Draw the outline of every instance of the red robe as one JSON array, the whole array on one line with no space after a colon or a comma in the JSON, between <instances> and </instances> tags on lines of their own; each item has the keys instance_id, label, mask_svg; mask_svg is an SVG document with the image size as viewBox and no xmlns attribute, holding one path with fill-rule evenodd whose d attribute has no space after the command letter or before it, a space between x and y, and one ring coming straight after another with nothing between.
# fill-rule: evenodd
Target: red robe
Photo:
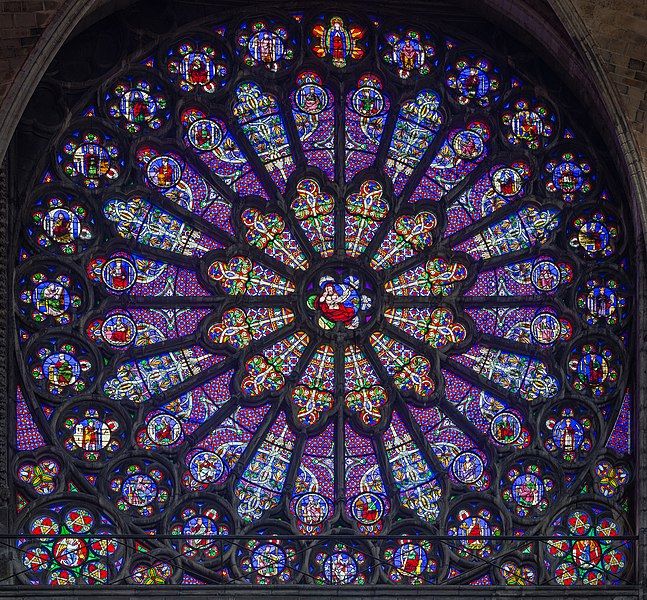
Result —
<instances>
[{"instance_id":1,"label":"red robe","mask_svg":"<svg viewBox=\"0 0 647 600\"><path fill-rule=\"evenodd\" d=\"M331 35L332 39L332 55L334 59L344 60L345 56L344 45L343 39L341 34L337 32L333 32Z\"/></svg>"},{"instance_id":2,"label":"red robe","mask_svg":"<svg viewBox=\"0 0 647 600\"><path fill-rule=\"evenodd\" d=\"M341 322L345 324L349 324L355 316L356 312L354 308L349 306L345 306L342 304L337 308L330 308L327 303L322 303L318 298L315 302L315 308L321 311L326 318L334 322Z\"/></svg>"}]
</instances>

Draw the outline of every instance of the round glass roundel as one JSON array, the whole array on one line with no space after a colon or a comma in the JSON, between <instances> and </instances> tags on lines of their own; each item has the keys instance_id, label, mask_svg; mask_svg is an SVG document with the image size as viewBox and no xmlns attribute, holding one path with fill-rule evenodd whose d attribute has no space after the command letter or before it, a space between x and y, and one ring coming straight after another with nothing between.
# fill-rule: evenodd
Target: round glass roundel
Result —
<instances>
[{"instance_id":1,"label":"round glass roundel","mask_svg":"<svg viewBox=\"0 0 647 600\"><path fill-rule=\"evenodd\" d=\"M618 539L631 535L626 512L630 467L632 269L620 192L606 179L586 134L527 77L511 72L504 57L423 27L328 12L202 25L181 36L164 38L151 58L114 70L100 89L85 95L70 126L59 134L23 210L15 282L19 372L16 463L18 534L52 529L51 543L27 536L18 543L25 556L20 578L31 583L69 584L117 579L131 583L195 583L444 584L617 584L630 577L631 543L598 542L610 526ZM67 509L88 517L89 533L142 535L140 542L119 545L119 562L106 561L95 539L68 538ZM507 540L556 533L539 557ZM584 521L582 539L573 541L566 535ZM24 518L38 498L40 521ZM316 537L305 554L301 535Z\"/></svg>"}]
</instances>

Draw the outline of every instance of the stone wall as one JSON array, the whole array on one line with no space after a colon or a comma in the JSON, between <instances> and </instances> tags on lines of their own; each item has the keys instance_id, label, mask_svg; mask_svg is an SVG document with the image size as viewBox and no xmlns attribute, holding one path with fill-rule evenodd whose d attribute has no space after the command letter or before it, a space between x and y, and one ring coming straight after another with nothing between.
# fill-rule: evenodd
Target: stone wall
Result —
<instances>
[{"instance_id":1,"label":"stone wall","mask_svg":"<svg viewBox=\"0 0 647 600\"><path fill-rule=\"evenodd\" d=\"M25 60L57 10L64 4L65 0L0 0L0 104L4 98L14 78Z\"/></svg>"},{"instance_id":2,"label":"stone wall","mask_svg":"<svg viewBox=\"0 0 647 600\"><path fill-rule=\"evenodd\" d=\"M643 0L573 0L590 32L599 57L607 73L619 94L628 119L642 152L643 162L647 162L647 129L645 125L647 112L647 3Z\"/></svg>"}]
</instances>

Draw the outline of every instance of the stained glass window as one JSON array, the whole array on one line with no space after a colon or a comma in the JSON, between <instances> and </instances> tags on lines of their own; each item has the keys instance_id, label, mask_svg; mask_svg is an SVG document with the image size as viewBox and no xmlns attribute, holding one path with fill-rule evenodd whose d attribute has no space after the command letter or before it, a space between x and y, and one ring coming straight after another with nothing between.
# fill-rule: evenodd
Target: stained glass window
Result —
<instances>
[{"instance_id":1,"label":"stained glass window","mask_svg":"<svg viewBox=\"0 0 647 600\"><path fill-rule=\"evenodd\" d=\"M165 38L150 56L119 67L78 103L76 115L57 136L22 209L15 267L16 378L13 477L18 580L29 585L168 584L487 585L618 585L633 581L633 270L623 194L608 176L584 130L536 87L532 75L511 72L507 59L469 39L446 37L419 24L393 23L368 16L329 12L203 23L184 34Z\"/></svg>"}]
</instances>

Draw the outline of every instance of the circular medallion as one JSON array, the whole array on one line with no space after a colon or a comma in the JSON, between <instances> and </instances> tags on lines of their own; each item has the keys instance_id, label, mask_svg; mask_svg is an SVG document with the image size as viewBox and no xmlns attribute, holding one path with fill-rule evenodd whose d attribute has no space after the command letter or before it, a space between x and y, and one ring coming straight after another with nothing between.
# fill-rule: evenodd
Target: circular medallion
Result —
<instances>
[{"instance_id":1,"label":"circular medallion","mask_svg":"<svg viewBox=\"0 0 647 600\"><path fill-rule=\"evenodd\" d=\"M197 481L203 483L212 483L218 481L224 472L224 465L222 460L216 453L208 451L201 451L194 455L189 462L189 470L193 478Z\"/></svg>"},{"instance_id":2,"label":"circular medallion","mask_svg":"<svg viewBox=\"0 0 647 600\"><path fill-rule=\"evenodd\" d=\"M552 430L552 438L557 447L566 452L572 452L580 447L584 438L584 429L578 420L571 417L566 417L556 422Z\"/></svg>"},{"instance_id":3,"label":"circular medallion","mask_svg":"<svg viewBox=\"0 0 647 600\"><path fill-rule=\"evenodd\" d=\"M309 83L298 88L295 97L296 104L302 111L308 114L315 115L320 113L325 110L328 104L328 97L326 92L320 85Z\"/></svg>"},{"instance_id":4,"label":"circular medallion","mask_svg":"<svg viewBox=\"0 0 647 600\"><path fill-rule=\"evenodd\" d=\"M598 221L588 221L581 226L577 235L578 242L585 251L591 254L595 254L603 252L608 247L610 240L610 234L608 228L602 223Z\"/></svg>"},{"instance_id":5,"label":"circular medallion","mask_svg":"<svg viewBox=\"0 0 647 600\"><path fill-rule=\"evenodd\" d=\"M535 288L543 292L549 292L554 290L559 286L561 279L561 274L557 265L550 261L544 260L536 263L533 267L531 273L531 280Z\"/></svg>"},{"instance_id":6,"label":"circular medallion","mask_svg":"<svg viewBox=\"0 0 647 600\"><path fill-rule=\"evenodd\" d=\"M81 538L59 538L53 546L53 554L56 559L62 566L71 568L78 567L85 562L88 556L88 549L86 544Z\"/></svg>"},{"instance_id":7,"label":"circular medallion","mask_svg":"<svg viewBox=\"0 0 647 600\"><path fill-rule=\"evenodd\" d=\"M367 118L373 117L381 112L384 106L384 99L382 93L372 86L362 86L353 94L352 101L353 109L361 116Z\"/></svg>"},{"instance_id":8,"label":"circular medallion","mask_svg":"<svg viewBox=\"0 0 647 600\"><path fill-rule=\"evenodd\" d=\"M322 523L327 519L329 512L329 508L328 503L322 495L317 493L307 493L301 495L295 504L294 512L297 518L306 525L318 525Z\"/></svg>"},{"instance_id":9,"label":"circular medallion","mask_svg":"<svg viewBox=\"0 0 647 600\"><path fill-rule=\"evenodd\" d=\"M352 501L351 510L354 518L360 523L364 525L371 525L376 523L383 517L385 508L383 499L378 495L370 492L366 492L359 495Z\"/></svg>"},{"instance_id":10,"label":"circular medallion","mask_svg":"<svg viewBox=\"0 0 647 600\"><path fill-rule=\"evenodd\" d=\"M77 508L69 511L65 516L64 521L65 525L71 533L80 534L90 531L95 521L91 513L87 510L83 508Z\"/></svg>"},{"instance_id":11,"label":"circular medallion","mask_svg":"<svg viewBox=\"0 0 647 600\"><path fill-rule=\"evenodd\" d=\"M484 149L483 139L473 131L465 130L457 133L452 142L453 149L459 157L469 160L473 160L482 154Z\"/></svg>"},{"instance_id":12,"label":"circular medallion","mask_svg":"<svg viewBox=\"0 0 647 600\"><path fill-rule=\"evenodd\" d=\"M203 548L215 543L210 537L216 536L220 533L217 524L206 515L198 515L188 519L184 524L182 530L183 534L187 536L186 543L193 548ZM196 538L192 536L206 536L202 538Z\"/></svg>"},{"instance_id":13,"label":"circular medallion","mask_svg":"<svg viewBox=\"0 0 647 600\"><path fill-rule=\"evenodd\" d=\"M418 575L425 571L428 562L427 553L421 546L415 543L408 542L397 547L393 556L393 563L396 568L407 575Z\"/></svg>"},{"instance_id":14,"label":"circular medallion","mask_svg":"<svg viewBox=\"0 0 647 600\"><path fill-rule=\"evenodd\" d=\"M79 421L73 428L72 437L76 445L81 449L87 451L95 451L105 448L111 440L111 428L104 422L97 418L86 418Z\"/></svg>"},{"instance_id":15,"label":"circular medallion","mask_svg":"<svg viewBox=\"0 0 647 600\"><path fill-rule=\"evenodd\" d=\"M248 530L247 535L250 537L235 547L235 561L248 583L265 585L294 583L302 566L303 554L301 542L290 538L286 535L288 530L281 526L262 526Z\"/></svg>"},{"instance_id":16,"label":"circular medallion","mask_svg":"<svg viewBox=\"0 0 647 600\"><path fill-rule=\"evenodd\" d=\"M221 126L215 121L208 119L199 119L191 124L187 134L190 143L199 150L204 151L209 151L213 150L219 146L223 139L223 132Z\"/></svg>"},{"instance_id":17,"label":"circular medallion","mask_svg":"<svg viewBox=\"0 0 647 600\"><path fill-rule=\"evenodd\" d=\"M97 561L90 561L83 565L81 572L82 574L82 579L85 584L107 584L109 571L105 563Z\"/></svg>"},{"instance_id":18,"label":"circular medallion","mask_svg":"<svg viewBox=\"0 0 647 600\"><path fill-rule=\"evenodd\" d=\"M367 279L353 273L342 267L321 270L311 278L306 287L306 314L321 330L328 331L334 330L341 332L358 330L371 322L375 310L374 301L378 288L372 279Z\"/></svg>"},{"instance_id":19,"label":"circular medallion","mask_svg":"<svg viewBox=\"0 0 647 600\"><path fill-rule=\"evenodd\" d=\"M23 558L23 563L27 569L29 569L35 572L41 572L47 569L50 559L50 555L46 547L36 547L25 551Z\"/></svg>"},{"instance_id":20,"label":"circular medallion","mask_svg":"<svg viewBox=\"0 0 647 600\"><path fill-rule=\"evenodd\" d=\"M194 496L175 506L174 510L167 514L164 528L173 538L171 542L172 547L180 554L194 561L205 565L220 561L231 547L231 543L225 538L232 533L233 526L230 514L213 497L206 497Z\"/></svg>"},{"instance_id":21,"label":"circular medallion","mask_svg":"<svg viewBox=\"0 0 647 600\"><path fill-rule=\"evenodd\" d=\"M141 474L137 474L127 478L122 485L122 492L124 500L132 506L139 507L143 507L148 505L154 501L157 496L157 485L153 479L147 475Z\"/></svg>"},{"instance_id":22,"label":"circular medallion","mask_svg":"<svg viewBox=\"0 0 647 600\"><path fill-rule=\"evenodd\" d=\"M150 182L157 187L164 189L175 186L180 180L182 176L182 168L177 160L169 156L158 156L150 160L146 169L146 175Z\"/></svg>"},{"instance_id":23,"label":"circular medallion","mask_svg":"<svg viewBox=\"0 0 647 600\"><path fill-rule=\"evenodd\" d=\"M597 353L588 353L582 356L577 364L577 373L592 384L598 384L602 383L607 379L609 372L609 362L605 357Z\"/></svg>"},{"instance_id":24,"label":"circular medallion","mask_svg":"<svg viewBox=\"0 0 647 600\"><path fill-rule=\"evenodd\" d=\"M561 477L552 463L541 457L528 454L511 456L500 479L500 496L504 504L515 520L519 520L527 524L539 522L558 500L561 487Z\"/></svg>"},{"instance_id":25,"label":"circular medallion","mask_svg":"<svg viewBox=\"0 0 647 600\"><path fill-rule=\"evenodd\" d=\"M42 227L46 234L55 241L62 244L67 244L75 240L80 237L82 229L80 220L78 216L70 210L63 208L54 208L47 212L43 220Z\"/></svg>"},{"instance_id":26,"label":"circular medallion","mask_svg":"<svg viewBox=\"0 0 647 600\"><path fill-rule=\"evenodd\" d=\"M476 516L468 516L460 523L458 531L459 535L466 539L462 541L463 545L470 550L482 550L489 542L483 539L491 536L491 530L489 524L484 518Z\"/></svg>"},{"instance_id":27,"label":"circular medallion","mask_svg":"<svg viewBox=\"0 0 647 600\"><path fill-rule=\"evenodd\" d=\"M73 572L66 569L56 569L51 571L48 583L53 586L69 586L73 585L77 583L77 579Z\"/></svg>"},{"instance_id":28,"label":"circular medallion","mask_svg":"<svg viewBox=\"0 0 647 600\"><path fill-rule=\"evenodd\" d=\"M70 295L68 291L64 286L57 282L46 282L38 285L32 292L32 301L38 312L45 315L56 317L63 315L70 306Z\"/></svg>"},{"instance_id":29,"label":"circular medallion","mask_svg":"<svg viewBox=\"0 0 647 600\"><path fill-rule=\"evenodd\" d=\"M64 387L72 385L76 382L81 373L81 366L77 359L70 354L60 352L52 354L43 361L42 368L43 373L48 382L54 386L59 387Z\"/></svg>"},{"instance_id":30,"label":"circular medallion","mask_svg":"<svg viewBox=\"0 0 647 600\"><path fill-rule=\"evenodd\" d=\"M587 512L580 510L576 510L568 515L567 523L570 533L575 535L582 536L588 532L592 525L592 518Z\"/></svg>"},{"instance_id":31,"label":"circular medallion","mask_svg":"<svg viewBox=\"0 0 647 600\"><path fill-rule=\"evenodd\" d=\"M154 99L148 92L138 89L131 89L122 95L120 101L120 112L129 122L139 124L145 123L153 118L157 110L157 105Z\"/></svg>"},{"instance_id":32,"label":"circular medallion","mask_svg":"<svg viewBox=\"0 0 647 600\"><path fill-rule=\"evenodd\" d=\"M52 536L59 533L59 525L51 516L40 516L32 520L29 530L29 534L36 535ZM78 531L74 531L74 533L79 533Z\"/></svg>"},{"instance_id":33,"label":"circular medallion","mask_svg":"<svg viewBox=\"0 0 647 600\"><path fill-rule=\"evenodd\" d=\"M101 272L101 280L109 289L118 292L124 292L130 289L135 283L137 279L137 270L134 264L129 260L123 257L114 257L106 262L103 266Z\"/></svg>"},{"instance_id":34,"label":"circular medallion","mask_svg":"<svg viewBox=\"0 0 647 600\"><path fill-rule=\"evenodd\" d=\"M553 343L560 337L561 331L561 325L559 319L554 315L550 313L539 313L533 320L531 324L531 333L533 340L542 345L548 345Z\"/></svg>"},{"instance_id":35,"label":"circular medallion","mask_svg":"<svg viewBox=\"0 0 647 600\"><path fill-rule=\"evenodd\" d=\"M507 445L515 443L521 434L522 428L519 418L513 413L502 411L493 417L490 427L491 435L499 444Z\"/></svg>"},{"instance_id":36,"label":"circular medallion","mask_svg":"<svg viewBox=\"0 0 647 600\"><path fill-rule=\"evenodd\" d=\"M266 65L272 65L280 60L284 56L285 48L282 38L277 33L264 29L250 36L248 43L248 50L251 56L259 63Z\"/></svg>"},{"instance_id":37,"label":"circular medallion","mask_svg":"<svg viewBox=\"0 0 647 600\"><path fill-rule=\"evenodd\" d=\"M600 562L602 553L599 542L595 540L583 539L574 542L572 552L573 558L578 566L582 568L595 568L598 564Z\"/></svg>"},{"instance_id":38,"label":"circular medallion","mask_svg":"<svg viewBox=\"0 0 647 600\"><path fill-rule=\"evenodd\" d=\"M163 413L155 416L148 422L147 429L147 435L156 445L165 446L171 445L179 439L182 433L181 425L178 419L172 415Z\"/></svg>"},{"instance_id":39,"label":"circular medallion","mask_svg":"<svg viewBox=\"0 0 647 600\"><path fill-rule=\"evenodd\" d=\"M512 119L511 126L513 132L519 139L527 141L532 141L541 135L543 135L544 129L544 123L539 114L533 111L523 110L516 113Z\"/></svg>"},{"instance_id":40,"label":"circular medallion","mask_svg":"<svg viewBox=\"0 0 647 600\"><path fill-rule=\"evenodd\" d=\"M113 347L125 347L132 343L137 335L137 327L133 320L126 314L118 313L107 318L101 326L101 334L104 340Z\"/></svg>"},{"instance_id":41,"label":"circular medallion","mask_svg":"<svg viewBox=\"0 0 647 600\"><path fill-rule=\"evenodd\" d=\"M586 308L590 313L599 319L606 319L608 322L617 312L619 300L615 290L607 286L597 286L590 290L586 297Z\"/></svg>"},{"instance_id":42,"label":"circular medallion","mask_svg":"<svg viewBox=\"0 0 647 600\"><path fill-rule=\"evenodd\" d=\"M544 493L544 484L536 475L525 473L517 477L512 484L512 493L515 500L520 505L529 507L537 505L542 500Z\"/></svg>"},{"instance_id":43,"label":"circular medallion","mask_svg":"<svg viewBox=\"0 0 647 600\"><path fill-rule=\"evenodd\" d=\"M284 551L279 545L271 543L266 543L255 548L252 552L250 558L251 565L261 576L268 577L279 575L285 569L286 563L286 556Z\"/></svg>"},{"instance_id":44,"label":"circular medallion","mask_svg":"<svg viewBox=\"0 0 647 600\"><path fill-rule=\"evenodd\" d=\"M522 185L522 180L521 176L517 170L508 167L504 167L495 171L492 177L492 186L497 193L503 196L510 197L515 195L521 191Z\"/></svg>"},{"instance_id":45,"label":"circular medallion","mask_svg":"<svg viewBox=\"0 0 647 600\"><path fill-rule=\"evenodd\" d=\"M109 458L122 449L127 433L123 416L117 408L103 403L99 398L89 398L74 402L69 402L59 411L57 419L57 434L70 459L94 463L95 465Z\"/></svg>"},{"instance_id":46,"label":"circular medallion","mask_svg":"<svg viewBox=\"0 0 647 600\"><path fill-rule=\"evenodd\" d=\"M466 67L459 72L457 78L458 88L461 94L469 98L480 98L486 95L490 87L490 81L488 76L482 69L474 67Z\"/></svg>"},{"instance_id":47,"label":"circular medallion","mask_svg":"<svg viewBox=\"0 0 647 600\"><path fill-rule=\"evenodd\" d=\"M392 58L393 62L400 67L401 71L409 72L419 68L424 64L427 57L425 49L418 40L407 36L393 45ZM400 76L404 76L402 72Z\"/></svg>"},{"instance_id":48,"label":"circular medallion","mask_svg":"<svg viewBox=\"0 0 647 600\"><path fill-rule=\"evenodd\" d=\"M37 387L57 398L68 397L78 394L94 383L96 364L96 358L92 351L84 342L70 336L59 335L55 337L40 338L31 353L30 363L31 369L30 373Z\"/></svg>"},{"instance_id":49,"label":"circular medallion","mask_svg":"<svg viewBox=\"0 0 647 600\"><path fill-rule=\"evenodd\" d=\"M576 191L582 186L583 180L582 170L579 165L572 162L564 162L555 167L553 172L552 181L556 188L566 193L572 193Z\"/></svg>"},{"instance_id":50,"label":"circular medallion","mask_svg":"<svg viewBox=\"0 0 647 600\"><path fill-rule=\"evenodd\" d=\"M472 484L479 480L483 474L484 468L483 462L480 456L472 452L463 452L456 457L452 463L452 472L457 480L465 484Z\"/></svg>"},{"instance_id":51,"label":"circular medallion","mask_svg":"<svg viewBox=\"0 0 647 600\"><path fill-rule=\"evenodd\" d=\"M595 400L602 400L616 391L620 380L621 367L619 360L618 350L610 345L608 341L601 339L596 340L590 340L574 346L570 353L571 358L568 362L568 381L576 391L592 395Z\"/></svg>"},{"instance_id":52,"label":"circular medallion","mask_svg":"<svg viewBox=\"0 0 647 600\"><path fill-rule=\"evenodd\" d=\"M328 583L335 585L339 585L352 582L356 578L358 571L358 565L354 558L349 554L345 552L335 552L327 557L324 562L323 569L324 576Z\"/></svg>"},{"instance_id":53,"label":"circular medallion","mask_svg":"<svg viewBox=\"0 0 647 600\"><path fill-rule=\"evenodd\" d=\"M101 176L106 174L110 168L110 156L108 152L104 147L97 144L82 144L74 151L73 158L73 162L77 172L89 179L96 179Z\"/></svg>"},{"instance_id":54,"label":"circular medallion","mask_svg":"<svg viewBox=\"0 0 647 600\"><path fill-rule=\"evenodd\" d=\"M184 56L180 65L180 70L181 74L186 81L193 86L205 86L214 79L216 69L213 60L207 55L201 52L189 52Z\"/></svg>"},{"instance_id":55,"label":"circular medallion","mask_svg":"<svg viewBox=\"0 0 647 600\"><path fill-rule=\"evenodd\" d=\"M93 539L90 546L93 552L99 556L110 556L115 554L120 548L120 546L116 539L112 538L102 538L100 539Z\"/></svg>"}]
</instances>

